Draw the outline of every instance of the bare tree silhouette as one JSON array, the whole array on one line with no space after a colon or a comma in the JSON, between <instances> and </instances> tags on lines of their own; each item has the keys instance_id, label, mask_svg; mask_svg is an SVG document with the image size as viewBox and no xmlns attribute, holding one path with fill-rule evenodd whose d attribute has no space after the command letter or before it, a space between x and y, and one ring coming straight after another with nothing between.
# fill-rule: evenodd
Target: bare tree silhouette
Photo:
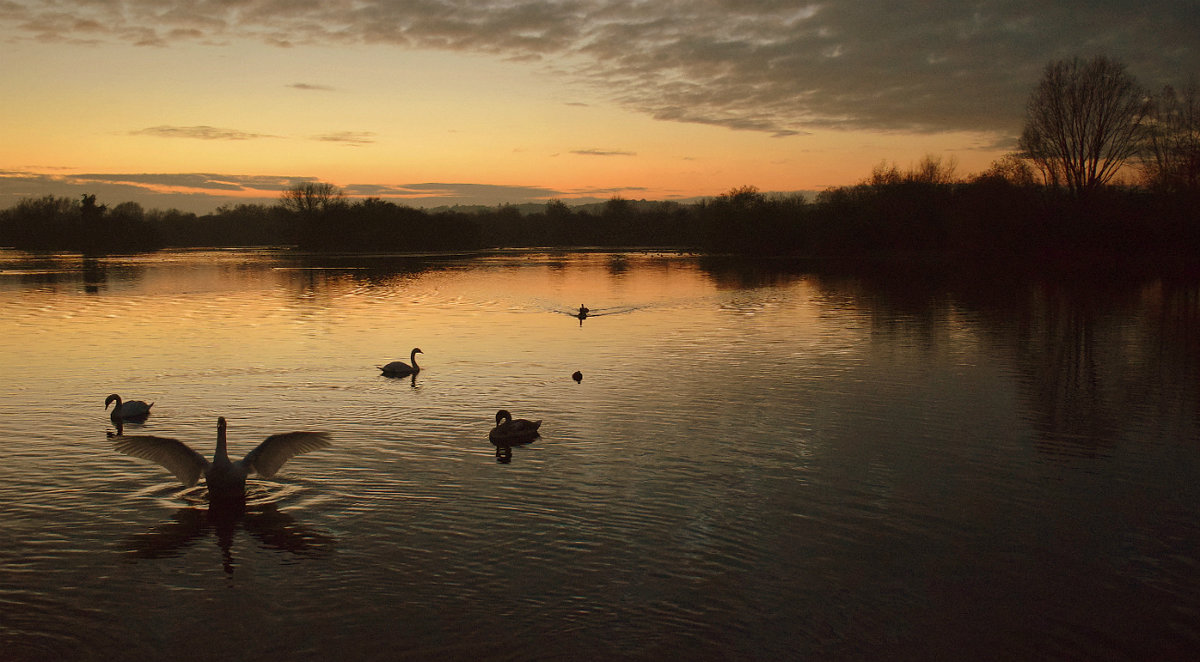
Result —
<instances>
[{"instance_id":1,"label":"bare tree silhouette","mask_svg":"<svg viewBox=\"0 0 1200 662\"><path fill-rule=\"evenodd\" d=\"M302 214L311 214L321 212L343 202L345 197L344 193L335 185L323 182L309 182L298 184L284 191L280 197L280 205L286 210Z\"/></svg>"},{"instance_id":2,"label":"bare tree silhouette","mask_svg":"<svg viewBox=\"0 0 1200 662\"><path fill-rule=\"evenodd\" d=\"M1146 134L1144 160L1143 165L1147 184L1153 187L1174 191L1200 191L1200 88L1194 80L1180 91L1168 85L1155 97Z\"/></svg>"},{"instance_id":3,"label":"bare tree silhouette","mask_svg":"<svg viewBox=\"0 0 1200 662\"><path fill-rule=\"evenodd\" d=\"M1138 150L1149 105L1148 94L1125 69L1124 65L1103 56L1098 56L1086 62L1079 59L1053 62L1047 65L1042 79L1028 100L1025 126L1019 142L1021 150L1041 171L1048 185L1067 188L1074 195L1082 195L1106 184Z\"/></svg>"}]
</instances>

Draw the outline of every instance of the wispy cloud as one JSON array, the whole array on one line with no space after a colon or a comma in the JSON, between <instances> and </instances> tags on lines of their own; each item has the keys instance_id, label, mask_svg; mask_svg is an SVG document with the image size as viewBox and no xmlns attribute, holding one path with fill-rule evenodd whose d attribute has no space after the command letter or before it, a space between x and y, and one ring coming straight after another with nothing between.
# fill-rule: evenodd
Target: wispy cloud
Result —
<instances>
[{"instance_id":1,"label":"wispy cloud","mask_svg":"<svg viewBox=\"0 0 1200 662\"><path fill-rule=\"evenodd\" d=\"M569 153L577 155L590 156L636 156L635 152L612 150L608 150L593 148L586 149L572 150Z\"/></svg>"},{"instance_id":2,"label":"wispy cloud","mask_svg":"<svg viewBox=\"0 0 1200 662\"><path fill-rule=\"evenodd\" d=\"M563 191L535 186L474 184L470 183L412 183L393 185L351 185L343 188L347 194L358 196L371 196L388 198L423 199L469 200L476 204L483 200L492 200L491 204L506 202L521 202L548 198L564 195Z\"/></svg>"},{"instance_id":3,"label":"wispy cloud","mask_svg":"<svg viewBox=\"0 0 1200 662\"><path fill-rule=\"evenodd\" d=\"M1200 40L1195 3L1166 0L1138 2L1057 3L1011 0L964 3L959 0L928 0L918 3L825 2L808 4L773 0L737 3L721 0L630 2L626 0L442 0L280 3L276 0L198 3L187 0L58 0L52 3L4 2L0 7L0 28L34 39L69 42L115 41L156 47L178 42L219 43L245 38L285 47L362 44L478 53L515 61L542 62L548 73L588 86L618 105L665 121L699 123L788 137L818 128L923 131L983 130L1011 133L1020 119L1024 101L1046 61L1102 52L1130 65L1131 71L1151 87L1200 71ZM299 82L296 89L323 89Z\"/></svg>"},{"instance_id":4,"label":"wispy cloud","mask_svg":"<svg viewBox=\"0 0 1200 662\"><path fill-rule=\"evenodd\" d=\"M330 86L305 83L294 83L287 85L287 87L299 90L308 91L333 91L336 89Z\"/></svg>"},{"instance_id":5,"label":"wispy cloud","mask_svg":"<svg viewBox=\"0 0 1200 662\"><path fill-rule=\"evenodd\" d=\"M84 194L93 194L106 203L136 200L147 208L172 209L197 213L208 213L222 205L241 204L276 204L281 192L300 183L320 181L310 176L248 175L213 173L68 173L40 171L0 170L0 209L17 204L21 199L48 195L74 197ZM465 206L539 203L554 199L564 199L574 203L601 202L616 196L631 199L642 198L648 189L640 186L582 187L564 190L530 185L505 185L445 182L426 182L402 184L351 184L339 187L351 198L375 197L415 207Z\"/></svg>"},{"instance_id":6,"label":"wispy cloud","mask_svg":"<svg viewBox=\"0 0 1200 662\"><path fill-rule=\"evenodd\" d=\"M278 137L267 134L255 133L232 129L221 128L204 125L196 126L183 126L162 125L129 132L131 135L150 136L168 138L183 138L207 140L220 140L239 141Z\"/></svg>"},{"instance_id":7,"label":"wispy cloud","mask_svg":"<svg viewBox=\"0 0 1200 662\"><path fill-rule=\"evenodd\" d=\"M586 188L574 189L569 192L573 197L587 196L594 197L631 196L639 194L647 190L645 187L615 187L593 188Z\"/></svg>"},{"instance_id":8,"label":"wispy cloud","mask_svg":"<svg viewBox=\"0 0 1200 662\"><path fill-rule=\"evenodd\" d=\"M136 200L148 208L171 209L201 213L209 212L221 205L252 202L270 204L277 200L281 191L298 183L315 180L309 177L249 176L232 174L192 173L141 174L135 173L86 173L38 172L11 170L0 172L0 208L10 207L25 198L34 198L47 195L73 197L85 194L95 195L104 202L121 202Z\"/></svg>"},{"instance_id":9,"label":"wispy cloud","mask_svg":"<svg viewBox=\"0 0 1200 662\"><path fill-rule=\"evenodd\" d=\"M238 129L220 128L206 125L190 126L162 125L128 132L130 135L166 138L176 138L224 141L242 141L272 138L281 140L284 136L243 131ZM338 143L350 146L361 146L376 143L376 133L364 131L336 131L310 136L311 141Z\"/></svg>"},{"instance_id":10,"label":"wispy cloud","mask_svg":"<svg viewBox=\"0 0 1200 662\"><path fill-rule=\"evenodd\" d=\"M281 191L303 181L314 181L313 178L273 176L256 176L203 173L80 173L62 176L64 179L81 184L111 184L168 189L178 189L183 188L210 191L244 192L251 191Z\"/></svg>"},{"instance_id":11,"label":"wispy cloud","mask_svg":"<svg viewBox=\"0 0 1200 662\"><path fill-rule=\"evenodd\" d=\"M300 183L318 181L315 177L282 175L246 175L215 173L68 173L8 170L0 172L0 208L7 208L25 198L49 195L75 197L84 193L97 195L104 202L135 200L150 208L171 208L205 214L223 204L253 203L274 204L281 192ZM552 198L590 196L619 193L638 189L589 189L566 191L538 186L427 182L395 185L351 184L339 187L352 198L377 197L413 206L491 205L544 201Z\"/></svg>"},{"instance_id":12,"label":"wispy cloud","mask_svg":"<svg viewBox=\"0 0 1200 662\"><path fill-rule=\"evenodd\" d=\"M360 146L375 143L376 134L372 132L363 132L343 131L313 136L313 140L324 142L340 143L352 146Z\"/></svg>"}]
</instances>

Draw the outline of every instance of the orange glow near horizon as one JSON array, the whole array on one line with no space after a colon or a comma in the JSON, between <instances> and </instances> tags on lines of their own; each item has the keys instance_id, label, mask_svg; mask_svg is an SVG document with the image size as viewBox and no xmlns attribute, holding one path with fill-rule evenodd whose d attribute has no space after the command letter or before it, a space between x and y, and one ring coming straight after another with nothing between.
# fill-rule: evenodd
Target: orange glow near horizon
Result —
<instances>
[{"instance_id":1,"label":"orange glow near horizon","mask_svg":"<svg viewBox=\"0 0 1200 662\"><path fill-rule=\"evenodd\" d=\"M90 58L78 59L78 49L26 42L13 46L9 78L12 97L24 100L9 107L10 118L0 130L0 178L68 178L95 173L106 178L76 184L74 190L102 183L116 187L100 197L112 205L141 191L255 200L277 198L280 181L315 179L348 189L439 183L544 191L544 195L526 194L527 201L622 198L664 200L716 196L736 186L753 185L765 192L816 191L860 182L882 161L906 167L926 155L957 160L959 175L980 171L1004 152L982 146L995 143L995 135L965 133L915 134L819 130L786 137L710 125L663 121L616 106L584 87L547 78L530 64L459 54L365 47L317 49L316 58L295 59L284 49L243 43L225 47L181 46L153 52L126 46L94 47ZM239 188L198 186L164 177L148 183L115 175L178 175L209 172L239 180ZM54 182L35 181L11 188L24 196L54 193ZM230 76L228 67L239 62L257 63L243 74ZM405 194L384 192L378 196L404 202ZM273 187L252 182L255 177L272 178ZM418 191L411 199L429 199Z\"/></svg>"}]
</instances>

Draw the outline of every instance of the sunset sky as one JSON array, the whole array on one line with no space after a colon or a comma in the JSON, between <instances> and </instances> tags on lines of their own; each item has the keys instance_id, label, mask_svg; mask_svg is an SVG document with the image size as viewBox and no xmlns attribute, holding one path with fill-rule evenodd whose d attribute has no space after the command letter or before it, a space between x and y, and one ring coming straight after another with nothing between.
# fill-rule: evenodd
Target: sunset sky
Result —
<instances>
[{"instance_id":1,"label":"sunset sky","mask_svg":"<svg viewBox=\"0 0 1200 662\"><path fill-rule=\"evenodd\" d=\"M330 181L353 196L372 195L420 206L611 198L667 200L716 195L736 186L754 185L765 191L811 191L858 182L883 160L906 167L927 154L957 160L959 174L978 172L1014 146L1028 95L1049 60L1103 54L1124 62L1144 86L1181 85L1200 74L1200 3L1190 0L1055 2L1044 0L860 2L522 0L0 0L0 90L0 209L29 196L95 194L109 205L133 199L147 207L205 212L230 201L274 202L283 188L305 181Z\"/></svg>"}]
</instances>

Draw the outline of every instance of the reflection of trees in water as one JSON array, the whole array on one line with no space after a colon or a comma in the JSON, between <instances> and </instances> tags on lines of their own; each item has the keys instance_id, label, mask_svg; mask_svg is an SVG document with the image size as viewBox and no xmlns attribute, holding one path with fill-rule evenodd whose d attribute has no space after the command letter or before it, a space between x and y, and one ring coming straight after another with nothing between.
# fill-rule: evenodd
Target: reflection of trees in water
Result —
<instances>
[{"instance_id":1,"label":"reflection of trees in water","mask_svg":"<svg viewBox=\"0 0 1200 662\"><path fill-rule=\"evenodd\" d=\"M112 282L131 283L141 279L147 270L142 266L124 262L119 258L108 259L85 255L18 254L0 264L0 268L18 273L20 286L25 289L36 288L57 289L61 286L74 290L81 290L88 293L99 293Z\"/></svg>"},{"instance_id":2,"label":"reflection of trees in water","mask_svg":"<svg viewBox=\"0 0 1200 662\"><path fill-rule=\"evenodd\" d=\"M1070 281L1057 283L1018 283L956 295L954 300L978 313L979 329L1013 358L1020 389L1031 412L1038 450L1049 455L1090 457L1107 455L1129 428L1179 424L1193 425L1197 418L1200 372L1197 327L1200 322L1200 285L1177 286L1164 283Z\"/></svg>"},{"instance_id":3,"label":"reflection of trees in water","mask_svg":"<svg viewBox=\"0 0 1200 662\"><path fill-rule=\"evenodd\" d=\"M1144 323L1154 332L1153 339L1154 362L1158 376L1157 384L1161 389L1159 401L1164 408L1160 413L1165 417L1182 418L1189 416L1200 421L1200 325L1200 284L1158 283L1156 288L1147 292L1147 303Z\"/></svg>"},{"instance_id":4,"label":"reflection of trees in water","mask_svg":"<svg viewBox=\"0 0 1200 662\"><path fill-rule=\"evenodd\" d=\"M298 299L311 300L326 294L350 288L384 288L396 286L399 282L413 280L427 273L445 270L462 261L462 255L366 255L344 254L316 254L305 253L286 256L279 261L279 266L302 272L305 276L288 279L296 286Z\"/></svg>"},{"instance_id":5,"label":"reflection of trees in water","mask_svg":"<svg viewBox=\"0 0 1200 662\"><path fill-rule=\"evenodd\" d=\"M615 254L609 257L606 267L609 274L613 276L619 276L623 275L628 271L630 267L628 259L624 254Z\"/></svg>"},{"instance_id":6,"label":"reflection of trees in water","mask_svg":"<svg viewBox=\"0 0 1200 662\"><path fill-rule=\"evenodd\" d=\"M1197 418L1197 396L1200 391L1200 359L1197 348L1196 324L1200 321L1200 290L1193 284L1181 288L1158 281L1141 286L1133 283L1125 285L1078 283L1060 287L1045 285L1032 290L1018 323L995 333L1013 354L1021 374L1020 383L1034 411L1039 450L1051 455L1105 455L1132 423L1141 426L1193 425ZM1171 439L1171 430L1159 430Z\"/></svg>"},{"instance_id":7,"label":"reflection of trees in water","mask_svg":"<svg viewBox=\"0 0 1200 662\"><path fill-rule=\"evenodd\" d=\"M1192 433L1200 415L1200 283L1153 280L1086 280L1064 277L1048 282L1008 272L946 268L920 268L920 264L898 262L888 265L823 264L818 261L797 262L703 258L701 268L721 288L749 288L786 285L803 280L811 287L817 305L839 319L851 317L868 322L870 331L933 353L951 341L955 328L973 333L1011 358L1042 452L1058 455L1104 456L1130 427L1181 425L1189 430L1160 430L1166 439Z\"/></svg>"},{"instance_id":8,"label":"reflection of trees in water","mask_svg":"<svg viewBox=\"0 0 1200 662\"><path fill-rule=\"evenodd\" d=\"M100 260L93 257L84 256L82 268L83 278L85 291L89 293L98 293L103 286L107 283L107 272L104 268Z\"/></svg>"},{"instance_id":9,"label":"reflection of trees in water","mask_svg":"<svg viewBox=\"0 0 1200 662\"><path fill-rule=\"evenodd\" d=\"M169 520L143 533L130 536L123 544L130 555L140 559L153 559L174 557L212 533L221 551L222 568L231 575L236 565L233 550L235 536L239 529L252 535L262 548L286 552L302 557L318 557L331 553L337 540L299 524L292 516L279 510L275 503L206 508L184 507L175 512Z\"/></svg>"},{"instance_id":10,"label":"reflection of trees in water","mask_svg":"<svg viewBox=\"0 0 1200 662\"><path fill-rule=\"evenodd\" d=\"M719 289L744 288L751 288L788 285L804 278L811 276L814 272L810 264L806 262L787 260L754 260L743 257L707 255L699 258L699 268Z\"/></svg>"},{"instance_id":11,"label":"reflection of trees in water","mask_svg":"<svg viewBox=\"0 0 1200 662\"><path fill-rule=\"evenodd\" d=\"M1098 302L1090 293L1066 292L1056 288L1044 287L1032 293L1027 313L1009 340L1010 347L1022 372L1019 382L1037 411L1033 423L1039 434L1037 445L1040 451L1055 455L1106 455L1120 430L1120 414L1117 409L1122 395L1113 389L1117 386L1112 378L1120 358L1111 342L1109 323L1113 321L1098 308Z\"/></svg>"}]
</instances>

